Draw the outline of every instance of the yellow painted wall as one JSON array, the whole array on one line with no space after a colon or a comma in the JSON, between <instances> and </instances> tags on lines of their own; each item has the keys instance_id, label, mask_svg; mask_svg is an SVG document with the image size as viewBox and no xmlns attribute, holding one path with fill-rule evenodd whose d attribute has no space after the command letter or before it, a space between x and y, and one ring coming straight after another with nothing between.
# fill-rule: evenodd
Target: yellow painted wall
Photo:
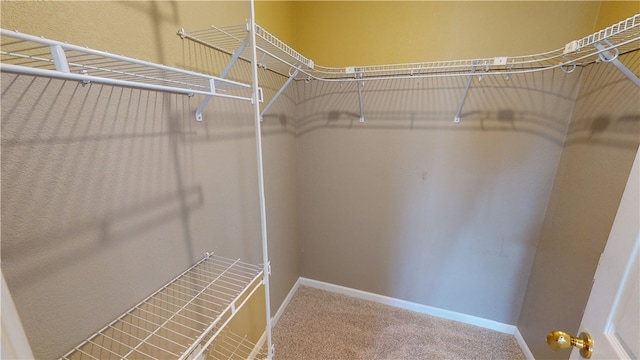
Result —
<instances>
[{"instance_id":1,"label":"yellow painted wall","mask_svg":"<svg viewBox=\"0 0 640 360\"><path fill-rule=\"evenodd\" d=\"M258 0L255 4L257 22L273 34L322 66L366 65L530 54L551 50L640 11L640 4L636 1L578 1L541 2L537 1L496 2L474 1L281 1ZM243 23L247 17L247 2L232 1L62 2L24 2L2 1L1 27L152 61L173 65L182 64L182 43L174 33L181 27L191 30L203 29L213 24L222 26Z\"/></svg>"},{"instance_id":2,"label":"yellow painted wall","mask_svg":"<svg viewBox=\"0 0 640 360\"><path fill-rule=\"evenodd\" d=\"M263 0L258 0L255 4L256 22L272 34L290 46L295 48L296 44L294 24L294 0L281 1Z\"/></svg>"},{"instance_id":3,"label":"yellow painted wall","mask_svg":"<svg viewBox=\"0 0 640 360\"><path fill-rule=\"evenodd\" d=\"M154 62L180 67L183 62L183 43L176 34L178 29L195 30L207 29L211 24L224 26L244 23L248 16L248 3L244 1L51 1L45 2L1 1L1 27L48 38ZM292 20L292 6L290 1L259 1L255 3L256 18L258 23L263 25L284 41L290 42L293 38Z\"/></svg>"},{"instance_id":4,"label":"yellow painted wall","mask_svg":"<svg viewBox=\"0 0 640 360\"><path fill-rule=\"evenodd\" d=\"M633 0L635 1L602 1L595 26L594 32L595 31L599 30L632 16L637 13L640 13L640 1Z\"/></svg>"},{"instance_id":5,"label":"yellow painted wall","mask_svg":"<svg viewBox=\"0 0 640 360\"><path fill-rule=\"evenodd\" d=\"M485 57L534 54L562 47L568 42L592 32L600 2L586 1L563 1L549 2L529 1L507 2L463 1L300 1L295 3L295 25L298 50L320 65L333 66L366 65Z\"/></svg>"}]
</instances>

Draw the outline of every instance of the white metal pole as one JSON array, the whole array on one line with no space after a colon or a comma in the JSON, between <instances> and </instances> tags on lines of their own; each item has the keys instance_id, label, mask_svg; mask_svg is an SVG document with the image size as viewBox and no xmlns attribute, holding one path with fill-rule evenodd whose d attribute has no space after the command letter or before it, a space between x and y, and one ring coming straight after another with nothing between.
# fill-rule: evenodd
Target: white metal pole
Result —
<instances>
[{"instance_id":1,"label":"white metal pole","mask_svg":"<svg viewBox=\"0 0 640 360\"><path fill-rule=\"evenodd\" d=\"M249 31L250 43L253 96L254 116L256 147L258 175L259 198L260 206L260 213L264 274L265 309L266 319L266 331L267 353L268 359L272 359L273 355L273 350L271 334L271 319L269 283L270 271L270 266L268 252L266 214L263 168L261 128L261 119L259 98L258 73L256 43L254 0L248 0L249 4Z\"/></svg>"}]
</instances>

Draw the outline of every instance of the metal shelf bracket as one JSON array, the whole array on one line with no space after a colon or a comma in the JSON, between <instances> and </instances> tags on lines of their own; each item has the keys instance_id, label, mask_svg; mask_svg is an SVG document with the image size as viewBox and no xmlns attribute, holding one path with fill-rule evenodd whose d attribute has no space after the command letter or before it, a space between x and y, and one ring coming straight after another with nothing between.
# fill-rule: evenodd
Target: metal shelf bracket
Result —
<instances>
[{"instance_id":1,"label":"metal shelf bracket","mask_svg":"<svg viewBox=\"0 0 640 360\"><path fill-rule=\"evenodd\" d=\"M460 103L455 116L453 121L457 123L461 121L460 120L461 111L469 91L470 87L478 62L477 60L474 60L473 63L470 74L469 74L467 83Z\"/></svg>"},{"instance_id":2,"label":"metal shelf bracket","mask_svg":"<svg viewBox=\"0 0 640 360\"><path fill-rule=\"evenodd\" d=\"M609 47L607 48L598 42L594 43L593 46L599 51L598 55L601 61L609 63L613 65L640 89L640 79L630 70L623 64L618 59L618 49L612 46L610 42L605 39L604 41ZM612 54L608 51L612 49L614 50L614 54Z\"/></svg>"},{"instance_id":3,"label":"metal shelf bracket","mask_svg":"<svg viewBox=\"0 0 640 360\"><path fill-rule=\"evenodd\" d=\"M231 58L229 62L223 70L220 75L221 78L226 78L226 77L235 63L238 59L249 43L249 36L247 36L235 51Z\"/></svg>"},{"instance_id":4,"label":"metal shelf bracket","mask_svg":"<svg viewBox=\"0 0 640 360\"><path fill-rule=\"evenodd\" d=\"M360 115L359 120L362 124L364 121L363 102L362 92L362 88L364 84L361 80L358 80L357 82L358 92L359 103L360 111ZM359 78L361 78L361 74L360 73Z\"/></svg>"},{"instance_id":5,"label":"metal shelf bracket","mask_svg":"<svg viewBox=\"0 0 640 360\"><path fill-rule=\"evenodd\" d=\"M283 93L286 88L294 79L299 72L302 65L301 65L296 68L294 72L290 74L289 78L287 80L263 109L260 115L261 121L262 121L264 115L275 102L279 96Z\"/></svg>"},{"instance_id":6,"label":"metal shelf bracket","mask_svg":"<svg viewBox=\"0 0 640 360\"><path fill-rule=\"evenodd\" d=\"M196 117L196 121L201 122L203 118L202 117L202 112L209 101L212 97L212 95L206 95L204 99L199 106L196 111L195 116ZM216 89L215 88L215 83L214 79L210 79L210 91L211 93L215 93Z\"/></svg>"}]
</instances>

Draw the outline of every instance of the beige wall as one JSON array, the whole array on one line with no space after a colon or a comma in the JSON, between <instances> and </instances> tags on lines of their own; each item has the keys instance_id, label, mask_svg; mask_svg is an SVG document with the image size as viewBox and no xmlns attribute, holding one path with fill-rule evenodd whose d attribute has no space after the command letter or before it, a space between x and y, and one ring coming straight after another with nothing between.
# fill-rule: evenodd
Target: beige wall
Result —
<instances>
[{"instance_id":1,"label":"beige wall","mask_svg":"<svg viewBox=\"0 0 640 360\"><path fill-rule=\"evenodd\" d=\"M254 263L262 262L261 254L256 165L252 109L248 103L213 98L204 111L205 122L195 123L194 113L202 98L92 84L87 86L73 82L2 74L2 268L37 359L57 358L201 258L205 250ZM202 29L213 23L224 25L244 23L248 13L245 2L2 2L2 27L179 67L194 68L215 73L227 63L228 57L180 40L176 33L179 28ZM277 309L298 276L295 212L295 139L282 119L293 119L292 99L286 93L264 121L264 144L265 178L272 267L272 312ZM262 71L259 79L267 97L282 85L284 79ZM248 67L241 65L230 76L248 82Z\"/></svg>"},{"instance_id":2,"label":"beige wall","mask_svg":"<svg viewBox=\"0 0 640 360\"><path fill-rule=\"evenodd\" d=\"M608 64L594 64L583 71L580 89L567 134L550 201L542 228L524 302L518 323L518 327L537 359L568 359L568 352L555 353L541 340L549 331L558 329L577 334L591 288L593 276L610 231L640 140L640 92L636 86L618 72L616 68ZM640 69L640 57L637 53L621 57L622 61L635 69L636 75Z\"/></svg>"},{"instance_id":3,"label":"beige wall","mask_svg":"<svg viewBox=\"0 0 640 360\"><path fill-rule=\"evenodd\" d=\"M297 84L308 100L299 106L300 134L298 145L300 260L302 276L511 324L517 321L537 240L561 151L561 146L580 77L579 72L569 76L556 71L546 73L512 76L510 80L500 77L474 78L459 124L454 123L453 118L466 83L466 78L369 82L363 88L365 123L358 122L358 99L353 84Z\"/></svg>"},{"instance_id":4,"label":"beige wall","mask_svg":"<svg viewBox=\"0 0 640 360\"><path fill-rule=\"evenodd\" d=\"M541 339L551 330L560 329L577 334L582 316L591 288L593 276L601 253L604 248L640 139L640 130L638 126L640 95L638 89L612 66L607 64L595 64L583 71L580 89L567 133L550 201L542 228L518 324L519 329L537 359L567 359L569 352L553 352ZM640 4L635 1L604 1L601 5L594 31L625 19L640 11ZM640 73L640 57L637 53L621 57L622 62L639 77Z\"/></svg>"}]
</instances>

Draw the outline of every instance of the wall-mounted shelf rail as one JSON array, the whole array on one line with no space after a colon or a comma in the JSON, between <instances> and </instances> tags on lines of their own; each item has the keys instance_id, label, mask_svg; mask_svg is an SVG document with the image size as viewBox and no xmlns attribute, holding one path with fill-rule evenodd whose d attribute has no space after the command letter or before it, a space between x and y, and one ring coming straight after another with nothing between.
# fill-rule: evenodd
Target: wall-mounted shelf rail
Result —
<instances>
[{"instance_id":1,"label":"wall-mounted shelf rail","mask_svg":"<svg viewBox=\"0 0 640 360\"><path fill-rule=\"evenodd\" d=\"M0 29L0 71L78 81L87 84L93 82L97 83L182 94L190 96L197 94L209 97L221 97L252 102L251 85L185 70L91 49L8 30Z\"/></svg>"},{"instance_id":2,"label":"wall-mounted shelf rail","mask_svg":"<svg viewBox=\"0 0 640 360\"><path fill-rule=\"evenodd\" d=\"M287 77L296 69L303 71L308 71L314 69L314 62L299 53L257 24L255 25L256 37L256 43L258 66L264 69L268 69ZM250 60L250 48L245 45L249 34L249 24L243 24L224 27L211 26L207 29L191 31L179 30L178 34L181 38L190 40L218 50L231 55L236 54L236 58L249 62Z\"/></svg>"},{"instance_id":3,"label":"wall-mounted shelf rail","mask_svg":"<svg viewBox=\"0 0 640 360\"><path fill-rule=\"evenodd\" d=\"M507 75L542 71L559 68L568 73L575 67L602 60L600 54L607 51L623 53L640 48L640 13L629 18L581 39L570 42L565 47L538 54L521 56L504 56L489 58L364 66L345 67L341 68L320 66L303 56L256 24L256 34L259 39L257 46L262 55L258 60L264 67L275 71L286 77L290 77L293 69L299 69L295 80L343 81L356 81L394 79L402 78L447 77L456 76L467 77L475 67L475 72L491 75ZM213 26L209 29L191 32L180 31L182 36L219 50L232 54L247 35L247 24L220 28ZM599 49L594 44L602 44Z\"/></svg>"},{"instance_id":4,"label":"wall-mounted shelf rail","mask_svg":"<svg viewBox=\"0 0 640 360\"><path fill-rule=\"evenodd\" d=\"M258 25L255 25L259 67L272 70L288 79L263 110L262 116L292 80L300 80L337 81L341 82L356 81L360 106L360 122L364 122L364 112L362 102L362 86L366 80L380 80L439 77L469 77L460 106L454 118L458 123L465 98L471 84L472 75L496 75L505 76L559 69L566 73L572 73L578 66L582 66L595 62L610 62L634 83L640 87L638 76L622 65L613 54L620 54L640 49L640 13L579 40L572 41L562 48L538 54L521 56L503 56L491 58L429 62L346 67L342 68L319 66L293 49ZM232 60L226 68L230 68L237 59L249 60L247 38L250 28L248 24L225 27L212 26L208 29L187 32L182 28L178 33L183 39L187 39L232 55Z\"/></svg>"},{"instance_id":5,"label":"wall-mounted shelf rail","mask_svg":"<svg viewBox=\"0 0 640 360\"><path fill-rule=\"evenodd\" d=\"M208 351L210 346L224 330L228 322L262 284L262 266L253 265L207 253L203 259L93 335L61 358L66 360L79 359L105 359L109 358L126 359L194 359Z\"/></svg>"}]
</instances>

